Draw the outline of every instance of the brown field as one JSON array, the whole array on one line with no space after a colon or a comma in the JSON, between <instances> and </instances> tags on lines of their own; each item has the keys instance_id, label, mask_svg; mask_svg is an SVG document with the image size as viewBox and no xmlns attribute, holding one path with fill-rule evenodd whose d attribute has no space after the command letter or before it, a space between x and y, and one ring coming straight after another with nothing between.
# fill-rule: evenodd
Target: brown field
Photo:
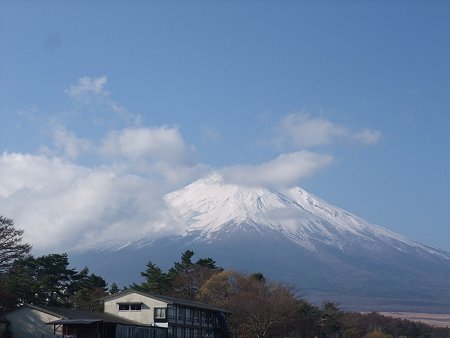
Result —
<instances>
[{"instance_id":1,"label":"brown field","mask_svg":"<svg viewBox=\"0 0 450 338\"><path fill-rule=\"evenodd\" d=\"M414 321L419 321L435 327L450 327L450 314L435 314L425 313L403 312L378 312L382 315L392 317L406 319Z\"/></svg>"}]
</instances>

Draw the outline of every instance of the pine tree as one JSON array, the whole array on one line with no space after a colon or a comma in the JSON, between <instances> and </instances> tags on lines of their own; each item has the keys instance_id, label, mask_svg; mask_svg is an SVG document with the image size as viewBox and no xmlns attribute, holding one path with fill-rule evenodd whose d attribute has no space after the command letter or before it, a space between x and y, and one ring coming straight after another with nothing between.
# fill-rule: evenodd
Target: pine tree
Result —
<instances>
[{"instance_id":1,"label":"pine tree","mask_svg":"<svg viewBox=\"0 0 450 338\"><path fill-rule=\"evenodd\" d=\"M120 291L119 287L118 286L114 281L111 285L109 290L109 294L113 295L119 293Z\"/></svg>"},{"instance_id":2,"label":"pine tree","mask_svg":"<svg viewBox=\"0 0 450 338\"><path fill-rule=\"evenodd\" d=\"M12 264L16 259L24 257L30 252L31 248L30 244L23 244L22 241L23 230L19 230L14 228L14 220L0 216L0 279L10 268Z\"/></svg>"},{"instance_id":3,"label":"pine tree","mask_svg":"<svg viewBox=\"0 0 450 338\"><path fill-rule=\"evenodd\" d=\"M138 285L134 284L132 288L142 291L157 294L166 294L170 290L171 286L170 278L166 273L162 272L161 268L157 265L150 261L146 264L147 268L145 272L141 272L141 276L145 278L145 280L142 284Z\"/></svg>"}]
</instances>

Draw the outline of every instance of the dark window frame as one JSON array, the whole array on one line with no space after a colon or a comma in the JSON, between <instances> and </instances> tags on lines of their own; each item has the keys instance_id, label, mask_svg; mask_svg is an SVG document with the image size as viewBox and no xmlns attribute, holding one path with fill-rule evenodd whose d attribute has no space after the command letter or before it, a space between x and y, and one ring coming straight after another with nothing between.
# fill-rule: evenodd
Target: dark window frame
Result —
<instances>
[{"instance_id":1,"label":"dark window frame","mask_svg":"<svg viewBox=\"0 0 450 338\"><path fill-rule=\"evenodd\" d=\"M142 310L142 303L119 303L119 311L132 311L137 312Z\"/></svg>"}]
</instances>

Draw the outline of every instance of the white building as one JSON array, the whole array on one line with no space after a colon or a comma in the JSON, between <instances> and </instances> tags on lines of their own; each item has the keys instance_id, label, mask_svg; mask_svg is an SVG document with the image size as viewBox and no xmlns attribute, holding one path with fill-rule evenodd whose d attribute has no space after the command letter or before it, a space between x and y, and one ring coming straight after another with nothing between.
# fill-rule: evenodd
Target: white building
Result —
<instances>
[{"instance_id":1,"label":"white building","mask_svg":"<svg viewBox=\"0 0 450 338\"><path fill-rule=\"evenodd\" d=\"M81 311L79 310L62 308L51 306L40 306L25 304L17 309L10 311L3 315L3 323L7 325L6 331L0 332L0 337L6 333L10 334L12 338L50 338L67 336L79 338L126 338L133 337L136 332L143 331L150 337L164 338L167 337L167 329L145 326L139 324L120 317L105 313Z\"/></svg>"},{"instance_id":2,"label":"white building","mask_svg":"<svg viewBox=\"0 0 450 338\"><path fill-rule=\"evenodd\" d=\"M229 335L225 317L226 311L209 305L194 301L181 300L171 297L144 293L138 291L130 290L104 298L104 312L140 323L144 325L150 325L168 328L168 337L184 337L188 338L205 337L228 337Z\"/></svg>"}]
</instances>

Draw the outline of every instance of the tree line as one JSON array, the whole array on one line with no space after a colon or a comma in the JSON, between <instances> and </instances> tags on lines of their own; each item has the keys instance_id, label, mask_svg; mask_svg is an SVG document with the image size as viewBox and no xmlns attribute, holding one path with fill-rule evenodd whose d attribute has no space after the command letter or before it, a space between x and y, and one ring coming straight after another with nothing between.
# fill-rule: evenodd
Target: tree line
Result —
<instances>
[{"instance_id":1,"label":"tree line","mask_svg":"<svg viewBox=\"0 0 450 338\"><path fill-rule=\"evenodd\" d=\"M114 282L108 289L105 279L90 272L87 267L79 271L69 267L68 254L52 254L36 257L30 254L31 246L22 242L23 231L15 228L13 220L0 216L0 312L11 310L22 304L48 305L94 311L103 311L102 297L128 289L200 301L221 308L229 312L228 321L231 332L237 337L286 337L357 338L420 337L439 338L450 337L449 328L434 328L425 324L401 319L386 317L376 313L363 314L343 311L334 302L326 302L320 306L314 305L298 296L290 287L266 279L262 273L247 274L219 267L211 257L194 259L195 253L187 249L169 270L164 271L150 260L141 275L143 281L121 288Z\"/></svg>"}]
</instances>

